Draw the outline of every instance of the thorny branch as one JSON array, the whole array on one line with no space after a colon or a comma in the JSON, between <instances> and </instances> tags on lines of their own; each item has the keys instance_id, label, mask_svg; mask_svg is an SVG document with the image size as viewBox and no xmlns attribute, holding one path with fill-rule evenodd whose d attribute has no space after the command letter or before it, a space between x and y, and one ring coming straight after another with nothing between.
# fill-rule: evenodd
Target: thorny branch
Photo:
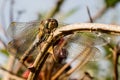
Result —
<instances>
[{"instance_id":1,"label":"thorny branch","mask_svg":"<svg viewBox=\"0 0 120 80\"><path fill-rule=\"evenodd\" d=\"M71 34L75 32L90 32L97 31L110 34L116 35L120 35L120 26L116 25L101 24L99 24L101 23L77 23L79 24L75 24L64 26L59 28L55 31L53 36L56 37L60 35L66 35Z\"/></svg>"},{"instance_id":2,"label":"thorny branch","mask_svg":"<svg viewBox=\"0 0 120 80\"><path fill-rule=\"evenodd\" d=\"M92 17L93 22L94 21L101 17L107 10L108 8L105 6L104 5L102 9L101 7L101 11L100 9L96 15ZM89 22L91 21L86 21Z\"/></svg>"}]
</instances>

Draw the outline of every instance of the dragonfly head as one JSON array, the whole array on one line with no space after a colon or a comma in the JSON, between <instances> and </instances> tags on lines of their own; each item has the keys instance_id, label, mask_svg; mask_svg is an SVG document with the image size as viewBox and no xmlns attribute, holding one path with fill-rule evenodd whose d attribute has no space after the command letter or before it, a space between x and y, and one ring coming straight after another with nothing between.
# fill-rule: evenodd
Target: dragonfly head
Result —
<instances>
[{"instance_id":1,"label":"dragonfly head","mask_svg":"<svg viewBox=\"0 0 120 80\"><path fill-rule=\"evenodd\" d=\"M50 32L57 28L58 27L58 23L56 19L48 19L43 21L42 22L43 26L44 24L44 28L45 32Z\"/></svg>"}]
</instances>

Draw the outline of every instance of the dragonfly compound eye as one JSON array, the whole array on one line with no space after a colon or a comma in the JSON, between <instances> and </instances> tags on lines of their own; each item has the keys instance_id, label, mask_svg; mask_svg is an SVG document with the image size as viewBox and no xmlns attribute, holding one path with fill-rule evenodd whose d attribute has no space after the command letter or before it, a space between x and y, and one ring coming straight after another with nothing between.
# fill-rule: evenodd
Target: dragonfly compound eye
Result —
<instances>
[{"instance_id":1,"label":"dragonfly compound eye","mask_svg":"<svg viewBox=\"0 0 120 80\"><path fill-rule=\"evenodd\" d=\"M53 29L58 27L58 23L56 19L48 19L48 21L47 19L45 23L47 24L45 25L47 29L52 30L53 30Z\"/></svg>"}]
</instances>

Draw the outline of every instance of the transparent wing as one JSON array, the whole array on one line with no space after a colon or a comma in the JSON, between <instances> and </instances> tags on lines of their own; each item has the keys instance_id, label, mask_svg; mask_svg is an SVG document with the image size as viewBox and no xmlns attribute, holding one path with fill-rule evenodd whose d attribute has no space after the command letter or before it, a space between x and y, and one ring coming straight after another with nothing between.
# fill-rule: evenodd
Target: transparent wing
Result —
<instances>
[{"instance_id":1,"label":"transparent wing","mask_svg":"<svg viewBox=\"0 0 120 80\"><path fill-rule=\"evenodd\" d=\"M13 54L17 53L17 55L20 55L24 53L32 43L35 39L36 36L38 32L38 27L40 26L40 22L26 22L28 23L20 22L12 22L9 27L7 33L8 31L8 33L12 38L12 40L8 43L8 47L7 47L9 52L11 53L15 53Z\"/></svg>"},{"instance_id":2,"label":"transparent wing","mask_svg":"<svg viewBox=\"0 0 120 80\"><path fill-rule=\"evenodd\" d=\"M81 37L82 35L85 40L85 41L83 39L84 43L86 40L88 43L89 41L89 40L94 42L93 46L94 45L98 45L101 46L105 45L110 42L110 38L108 34L97 32L99 33L92 32L94 33L88 32L84 33L80 33ZM87 41L87 40L88 40L88 41Z\"/></svg>"},{"instance_id":3,"label":"transparent wing","mask_svg":"<svg viewBox=\"0 0 120 80\"><path fill-rule=\"evenodd\" d=\"M65 47L67 50L69 54L68 57L70 58L74 58L78 55L81 54L80 59L83 59L86 55L87 54L92 55L92 57L89 61L99 60L99 58L101 54L100 50L96 48L94 44L96 43L94 41L96 40L94 38L86 35L81 35L81 33L77 33L77 34L70 36L70 38L68 40L66 45L65 46ZM87 51L89 52L87 53L83 51ZM91 51L88 51L89 49Z\"/></svg>"},{"instance_id":4,"label":"transparent wing","mask_svg":"<svg viewBox=\"0 0 120 80\"><path fill-rule=\"evenodd\" d=\"M36 31L38 28L40 24L40 22L12 22L8 28L7 33L8 31L8 35L9 35L13 38L15 39L20 37L27 36L27 38L29 34L35 32L36 32ZM22 34L22 35L21 36L21 34Z\"/></svg>"}]
</instances>

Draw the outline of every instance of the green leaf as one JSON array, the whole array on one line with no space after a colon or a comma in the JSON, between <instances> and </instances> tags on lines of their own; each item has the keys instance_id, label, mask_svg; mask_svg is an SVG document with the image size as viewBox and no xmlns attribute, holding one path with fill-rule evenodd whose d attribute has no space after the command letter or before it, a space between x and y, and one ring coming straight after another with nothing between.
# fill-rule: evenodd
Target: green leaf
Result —
<instances>
[{"instance_id":1,"label":"green leaf","mask_svg":"<svg viewBox=\"0 0 120 80\"><path fill-rule=\"evenodd\" d=\"M116 5L120 0L105 0L105 1L107 8L113 7L117 6Z\"/></svg>"},{"instance_id":2,"label":"green leaf","mask_svg":"<svg viewBox=\"0 0 120 80\"><path fill-rule=\"evenodd\" d=\"M0 49L0 53L5 54L7 56L9 56L9 54L6 49Z\"/></svg>"}]
</instances>

